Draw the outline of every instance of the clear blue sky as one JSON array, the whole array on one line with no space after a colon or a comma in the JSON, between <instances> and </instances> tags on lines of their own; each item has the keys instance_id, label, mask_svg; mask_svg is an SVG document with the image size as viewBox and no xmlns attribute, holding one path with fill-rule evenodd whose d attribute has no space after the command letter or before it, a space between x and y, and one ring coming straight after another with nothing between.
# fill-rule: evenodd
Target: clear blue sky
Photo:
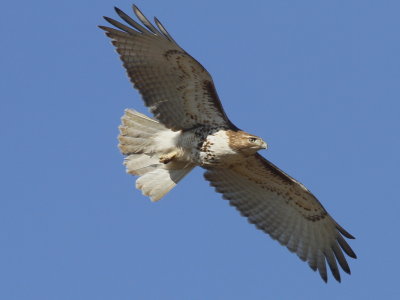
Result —
<instances>
[{"instance_id":1,"label":"clear blue sky","mask_svg":"<svg viewBox=\"0 0 400 300\"><path fill-rule=\"evenodd\" d=\"M353 275L344 275L340 285L331 278L327 285L294 255L248 223L202 179L202 169L194 171L160 202L152 203L134 188L134 177L126 175L117 146L118 124L124 109L128 107L147 112L137 92L132 89L113 47L97 25L103 24L102 15L115 17L114 5L130 13L131 1L41 1L7 1L2 4L0 60L0 134L1 138L0 241L0 299L75 299L400 299L399 280L399 242L400 64L400 1L185 1L137 0L137 4L148 17L157 16L181 46L201 62L213 76L220 97L231 120L240 127L264 138L271 146L263 155L307 186L320 200L337 221L358 239L349 242L360 258L349 261Z\"/></svg>"}]
</instances>

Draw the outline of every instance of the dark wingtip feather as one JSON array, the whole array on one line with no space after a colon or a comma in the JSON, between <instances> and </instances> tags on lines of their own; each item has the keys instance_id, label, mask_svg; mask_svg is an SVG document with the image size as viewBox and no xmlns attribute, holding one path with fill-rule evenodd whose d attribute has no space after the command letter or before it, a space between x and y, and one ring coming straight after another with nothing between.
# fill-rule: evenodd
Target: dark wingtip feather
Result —
<instances>
[{"instance_id":1,"label":"dark wingtip feather","mask_svg":"<svg viewBox=\"0 0 400 300\"><path fill-rule=\"evenodd\" d=\"M122 10L115 6L114 5L114 9L117 14L121 17L121 15L125 15L125 14Z\"/></svg>"},{"instance_id":2,"label":"dark wingtip feather","mask_svg":"<svg viewBox=\"0 0 400 300\"><path fill-rule=\"evenodd\" d=\"M125 20L126 17L130 18L129 16L120 9L118 7L114 7L114 9L119 16L120 17Z\"/></svg>"},{"instance_id":3,"label":"dark wingtip feather","mask_svg":"<svg viewBox=\"0 0 400 300\"><path fill-rule=\"evenodd\" d=\"M337 269L333 269L331 268L332 273L334 277L339 283L341 282L341 278L339 270L336 268Z\"/></svg>"},{"instance_id":4,"label":"dark wingtip feather","mask_svg":"<svg viewBox=\"0 0 400 300\"><path fill-rule=\"evenodd\" d=\"M340 272L338 268L336 260L333 254L330 250L325 250L327 251L324 251L325 258L332 273L334 278L339 282L341 281Z\"/></svg>"},{"instance_id":5,"label":"dark wingtip feather","mask_svg":"<svg viewBox=\"0 0 400 300\"><path fill-rule=\"evenodd\" d=\"M336 222L336 227L341 234L347 238L351 239L355 239L355 237L348 232L342 227L338 224Z\"/></svg>"},{"instance_id":6,"label":"dark wingtip feather","mask_svg":"<svg viewBox=\"0 0 400 300\"><path fill-rule=\"evenodd\" d=\"M104 19L111 24L112 24L114 20L113 19L106 16L103 16Z\"/></svg>"},{"instance_id":7,"label":"dark wingtip feather","mask_svg":"<svg viewBox=\"0 0 400 300\"><path fill-rule=\"evenodd\" d=\"M324 256L321 252L318 256L317 263L317 268L320 275L323 280L327 283L328 279L327 271L326 266L326 261L325 254Z\"/></svg>"},{"instance_id":8,"label":"dark wingtip feather","mask_svg":"<svg viewBox=\"0 0 400 300\"><path fill-rule=\"evenodd\" d=\"M347 238L352 239L357 239L355 237L348 233L347 232L347 236L345 235Z\"/></svg>"},{"instance_id":9,"label":"dark wingtip feather","mask_svg":"<svg viewBox=\"0 0 400 300\"><path fill-rule=\"evenodd\" d=\"M338 261L340 265L344 272L348 273L346 274L351 274L351 271L349 266L346 260L339 260L338 258Z\"/></svg>"},{"instance_id":10,"label":"dark wingtip feather","mask_svg":"<svg viewBox=\"0 0 400 300\"><path fill-rule=\"evenodd\" d=\"M333 245L332 243L332 249L336 258L336 259L341 267L346 273L350 274L350 268L342 251L339 246L337 242L336 241Z\"/></svg>"},{"instance_id":11,"label":"dark wingtip feather","mask_svg":"<svg viewBox=\"0 0 400 300\"><path fill-rule=\"evenodd\" d=\"M137 31L132 28L125 25L120 22L108 17L104 17L105 20L112 25L126 33L131 34L129 35L134 35L139 34L138 31Z\"/></svg>"},{"instance_id":12,"label":"dark wingtip feather","mask_svg":"<svg viewBox=\"0 0 400 300\"><path fill-rule=\"evenodd\" d=\"M310 268L314 271L316 271L317 270L317 266L315 265L310 265L309 263Z\"/></svg>"},{"instance_id":13,"label":"dark wingtip feather","mask_svg":"<svg viewBox=\"0 0 400 300\"><path fill-rule=\"evenodd\" d=\"M357 258L356 254L354 252L345 240L341 235L338 235L337 240L340 246L347 255L355 259L356 258Z\"/></svg>"}]
</instances>

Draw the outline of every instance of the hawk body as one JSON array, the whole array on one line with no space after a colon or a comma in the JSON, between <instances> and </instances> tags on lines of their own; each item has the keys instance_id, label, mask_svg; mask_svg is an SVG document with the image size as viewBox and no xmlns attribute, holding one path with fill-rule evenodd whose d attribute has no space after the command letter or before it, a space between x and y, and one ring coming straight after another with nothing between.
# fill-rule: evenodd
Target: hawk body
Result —
<instances>
[{"instance_id":1,"label":"hawk body","mask_svg":"<svg viewBox=\"0 0 400 300\"><path fill-rule=\"evenodd\" d=\"M133 110L126 109L120 128L119 147L125 158L124 162L128 173L139 176L135 186L153 201L159 200L196 166L206 169L205 177L215 189L257 227L298 255L301 260L306 261L313 270L318 270L323 280L327 281L327 263L336 281L341 281L339 266L347 273L351 273L344 254L356 259L355 254L344 238L354 238L333 219L313 194L299 182L288 175L257 153L258 150L267 148L267 144L260 138L239 129L227 118L211 77L204 67L180 47L157 19L155 19L156 28L134 5L133 10L143 26L116 7L116 12L129 26L107 17L104 18L118 29L104 26L100 26L111 39L135 88L139 90L145 103L153 114L155 120Z\"/></svg>"}]
</instances>

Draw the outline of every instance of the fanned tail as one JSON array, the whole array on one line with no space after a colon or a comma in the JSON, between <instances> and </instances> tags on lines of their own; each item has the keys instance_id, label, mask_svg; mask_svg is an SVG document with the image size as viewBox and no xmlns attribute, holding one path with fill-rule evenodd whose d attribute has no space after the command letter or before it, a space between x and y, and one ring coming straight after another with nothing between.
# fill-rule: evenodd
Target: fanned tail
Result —
<instances>
[{"instance_id":1,"label":"fanned tail","mask_svg":"<svg viewBox=\"0 0 400 300\"><path fill-rule=\"evenodd\" d=\"M193 164L174 161L163 163L160 162L160 157L174 150L175 146L175 141L181 132L175 132L165 127L157 121L146 116L134 110L127 109L122 119L122 124L119 128L120 132L119 139L119 147L122 153L126 156L124 164L128 173L139 176L136 182L136 188L140 189L144 195L149 196L152 201L157 201L170 191L178 182L194 168Z\"/></svg>"}]
</instances>

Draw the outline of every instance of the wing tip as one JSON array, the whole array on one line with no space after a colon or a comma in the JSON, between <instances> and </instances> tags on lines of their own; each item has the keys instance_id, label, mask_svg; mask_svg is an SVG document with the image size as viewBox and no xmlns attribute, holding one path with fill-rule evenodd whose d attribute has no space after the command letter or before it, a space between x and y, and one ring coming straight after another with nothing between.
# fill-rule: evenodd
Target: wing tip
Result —
<instances>
[{"instance_id":1,"label":"wing tip","mask_svg":"<svg viewBox=\"0 0 400 300\"><path fill-rule=\"evenodd\" d=\"M120 15L125 13L121 10L121 9L116 6L114 6L114 9L116 13L120 16L122 16Z\"/></svg>"},{"instance_id":2,"label":"wing tip","mask_svg":"<svg viewBox=\"0 0 400 300\"><path fill-rule=\"evenodd\" d=\"M320 276L325 283L328 283L328 278L327 273L321 273L320 271Z\"/></svg>"},{"instance_id":3,"label":"wing tip","mask_svg":"<svg viewBox=\"0 0 400 300\"><path fill-rule=\"evenodd\" d=\"M341 281L341 277L340 272L337 268L334 272L334 270L331 270L331 271L333 275L337 282L338 280L339 284Z\"/></svg>"},{"instance_id":4,"label":"wing tip","mask_svg":"<svg viewBox=\"0 0 400 300\"><path fill-rule=\"evenodd\" d=\"M142 14L142 13L138 7L134 4L132 4L132 8L135 14L137 14L137 12L141 14Z\"/></svg>"},{"instance_id":5,"label":"wing tip","mask_svg":"<svg viewBox=\"0 0 400 300\"><path fill-rule=\"evenodd\" d=\"M343 265L342 267L343 271L348 274L351 275L351 271L349 267L347 268L343 268Z\"/></svg>"},{"instance_id":6,"label":"wing tip","mask_svg":"<svg viewBox=\"0 0 400 300\"><path fill-rule=\"evenodd\" d=\"M336 227L340 233L344 236L349 239L355 239L355 237L348 232L342 227L338 225Z\"/></svg>"}]
</instances>

